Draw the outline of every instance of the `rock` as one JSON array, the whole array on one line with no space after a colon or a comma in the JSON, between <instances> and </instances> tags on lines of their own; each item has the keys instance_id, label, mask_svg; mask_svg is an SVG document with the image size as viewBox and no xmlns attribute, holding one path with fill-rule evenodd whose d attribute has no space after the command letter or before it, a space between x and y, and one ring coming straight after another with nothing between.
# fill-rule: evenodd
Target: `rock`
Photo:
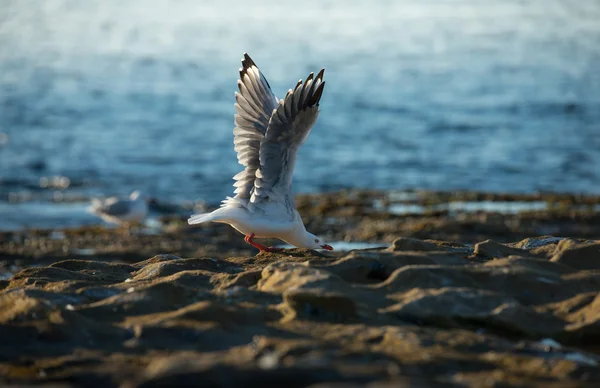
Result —
<instances>
[{"instance_id":1,"label":"rock","mask_svg":"<svg viewBox=\"0 0 600 388\"><path fill-rule=\"evenodd\" d=\"M531 250L538 249L544 247L549 247L554 249L558 243L564 239L563 237L547 236L542 236L540 237L535 237L527 238L515 244L516 247L526 250Z\"/></svg>"},{"instance_id":2,"label":"rock","mask_svg":"<svg viewBox=\"0 0 600 388\"><path fill-rule=\"evenodd\" d=\"M551 303L570 298L578 294L597 290L599 285L598 280L594 274L583 274L579 277L569 274L560 275L557 273L553 274L546 269L542 272L522 266L513 268L508 261L504 266L489 266L485 265L465 267L451 266L408 266L397 269L390 277L383 282L374 286L390 293L404 292L414 288L424 288L437 289L447 287L466 287L493 291L513 297L525 305Z\"/></svg>"},{"instance_id":3,"label":"rock","mask_svg":"<svg viewBox=\"0 0 600 388\"><path fill-rule=\"evenodd\" d=\"M600 269L600 242L585 242L581 243L570 239L565 239L560 242L556 248L555 254L551 259L551 261L563 264L581 270L595 270Z\"/></svg>"},{"instance_id":4,"label":"rock","mask_svg":"<svg viewBox=\"0 0 600 388\"><path fill-rule=\"evenodd\" d=\"M53 305L44 300L27 296L25 290L20 290L20 291L2 295L0 298L0 324L5 324L18 323L32 319L40 318L41 319L48 317L53 310Z\"/></svg>"},{"instance_id":5,"label":"rock","mask_svg":"<svg viewBox=\"0 0 600 388\"><path fill-rule=\"evenodd\" d=\"M147 285L143 284L139 285L133 282L126 291L99 301L79 306L74 306L75 311L92 319L103 321L109 321L118 323L132 315L150 314L175 309L197 301L203 296L193 289L189 289L172 282L159 282Z\"/></svg>"},{"instance_id":6,"label":"rock","mask_svg":"<svg viewBox=\"0 0 600 388\"><path fill-rule=\"evenodd\" d=\"M135 270L135 267L127 264L119 263L106 263L97 261L81 260L63 260L49 265L50 268L60 268L72 271L94 275L98 273L107 274L114 274L116 280L123 278Z\"/></svg>"},{"instance_id":7,"label":"rock","mask_svg":"<svg viewBox=\"0 0 600 388\"><path fill-rule=\"evenodd\" d=\"M508 247L508 246L498 243L492 240L486 240L486 241L475 244L474 253L477 255L490 258L500 258L507 257L511 255L521 256L528 255L528 252L522 249Z\"/></svg>"},{"instance_id":8,"label":"rock","mask_svg":"<svg viewBox=\"0 0 600 388\"><path fill-rule=\"evenodd\" d=\"M256 285L261 278L262 271L256 270L250 270L236 274L225 274L221 277L215 276L211 278L214 284L219 286L220 289L230 289L236 287L243 287L248 288Z\"/></svg>"},{"instance_id":9,"label":"rock","mask_svg":"<svg viewBox=\"0 0 600 388\"><path fill-rule=\"evenodd\" d=\"M347 281L357 283L376 283L387 278L397 266L393 263L388 262L387 258L381 254L365 253L354 251L330 264L322 265L315 265L315 267L323 269L338 276Z\"/></svg>"},{"instance_id":10,"label":"rock","mask_svg":"<svg viewBox=\"0 0 600 388\"><path fill-rule=\"evenodd\" d=\"M256 287L261 291L276 293L281 294L290 289L297 289L308 284L313 287L327 284L331 285L333 283L342 284L341 280L325 270L317 269L302 264L292 263L273 263L264 268L261 275L261 279Z\"/></svg>"},{"instance_id":11,"label":"rock","mask_svg":"<svg viewBox=\"0 0 600 388\"><path fill-rule=\"evenodd\" d=\"M209 258L189 259L184 259L179 258L166 261L151 262L144 265L141 269L134 273L133 280L147 280L160 277L168 276L184 270L203 270L213 272L225 272L229 273L234 272L239 272L241 269L237 266L223 260Z\"/></svg>"},{"instance_id":12,"label":"rock","mask_svg":"<svg viewBox=\"0 0 600 388\"><path fill-rule=\"evenodd\" d=\"M558 313L562 313L564 319L570 323L566 326L565 331L561 337L563 341L571 343L582 344L586 342L589 344L596 344L594 348L596 351L600 350L600 294L596 293L591 293L582 295L573 304L568 303L566 311L560 311L562 306L554 306Z\"/></svg>"},{"instance_id":13,"label":"rock","mask_svg":"<svg viewBox=\"0 0 600 388\"><path fill-rule=\"evenodd\" d=\"M401 319L413 322L417 321L428 325L452 327L462 327L472 325L484 324L487 330L524 335L531 337L552 336L560 333L564 325L563 321L549 314L544 315L522 305L518 301L495 292L465 288L414 289L404 294L401 302L382 310Z\"/></svg>"},{"instance_id":14,"label":"rock","mask_svg":"<svg viewBox=\"0 0 600 388\"><path fill-rule=\"evenodd\" d=\"M146 260L141 261L132 265L135 267L144 267L150 264L160 263L165 262L181 260L182 258L175 255L167 254L160 254Z\"/></svg>"},{"instance_id":15,"label":"rock","mask_svg":"<svg viewBox=\"0 0 600 388\"><path fill-rule=\"evenodd\" d=\"M312 265L316 268L323 269L337 275L346 281L358 283L376 283L386 279L397 269L405 266L414 265L455 265L459 266L464 265L471 264L471 262L465 258L463 254L453 254L446 252L434 251L424 255L419 252L389 252L381 251L377 252L369 251L353 251L332 263L322 264L316 263Z\"/></svg>"},{"instance_id":16,"label":"rock","mask_svg":"<svg viewBox=\"0 0 600 388\"><path fill-rule=\"evenodd\" d=\"M161 359L150 364L141 379L126 384L124 388L180 387L195 387L200 381L203 386L222 387L254 387L259 381L261 386L270 387L290 386L303 387L319 381L328 380L336 381L345 380L339 373L332 369L324 366L303 367L299 366L285 366L270 368L268 363L264 363L262 367L228 365L224 363L218 363L202 362L201 360Z\"/></svg>"},{"instance_id":17,"label":"rock","mask_svg":"<svg viewBox=\"0 0 600 388\"><path fill-rule=\"evenodd\" d=\"M527 238L519 242L512 244L514 247L526 250L532 255L540 257L551 258L555 252L557 244L564 239L563 237L547 236L543 236L541 237L537 237Z\"/></svg>"},{"instance_id":18,"label":"rock","mask_svg":"<svg viewBox=\"0 0 600 388\"><path fill-rule=\"evenodd\" d=\"M459 244L433 240L424 240L426 241L412 238L402 237L396 239L388 249L388 250L393 252L396 251L448 251L460 253L469 253L473 251L470 247Z\"/></svg>"},{"instance_id":19,"label":"rock","mask_svg":"<svg viewBox=\"0 0 600 388\"><path fill-rule=\"evenodd\" d=\"M488 241L477 244L476 253L495 260L473 260L473 249L450 242L401 238L388 249L359 250L325 255L302 249L263 254L217 258L205 251L196 259L163 254L135 263L95 260L69 259L19 271L2 285L0 301L0 384L61 384L97 387L220 386L284 386L329 386L355 384L362 386L514 385L518 386L579 385L600 379L600 358L590 351L599 351L600 335L600 274L590 269L596 242L568 240L533 240L506 245ZM532 252L543 247L555 249L549 261L547 251Z\"/></svg>"},{"instance_id":20,"label":"rock","mask_svg":"<svg viewBox=\"0 0 600 388\"><path fill-rule=\"evenodd\" d=\"M553 277L569 274L576 272L573 268L556 263L551 262L545 259L540 259L532 257L525 257L512 255L505 258L489 261L484 264L485 267L500 267L518 269L529 271L542 275L546 275ZM546 282L561 281L557 279L553 280L549 279L545 279Z\"/></svg>"},{"instance_id":21,"label":"rock","mask_svg":"<svg viewBox=\"0 0 600 388\"><path fill-rule=\"evenodd\" d=\"M351 298L341 293L330 292L324 289L299 290L295 289L284 293L284 302L289 312L288 319L303 319L335 321L348 321L356 318L359 314L357 303Z\"/></svg>"}]
</instances>

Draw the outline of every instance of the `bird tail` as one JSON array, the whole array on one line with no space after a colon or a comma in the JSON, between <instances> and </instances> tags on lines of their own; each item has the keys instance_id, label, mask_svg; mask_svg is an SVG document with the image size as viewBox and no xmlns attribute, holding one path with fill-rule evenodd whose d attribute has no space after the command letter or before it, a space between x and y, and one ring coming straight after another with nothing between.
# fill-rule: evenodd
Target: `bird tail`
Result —
<instances>
[{"instance_id":1,"label":"bird tail","mask_svg":"<svg viewBox=\"0 0 600 388\"><path fill-rule=\"evenodd\" d=\"M91 198L91 203L88 209L89 209L90 212L94 213L96 212L102 207L103 203L100 199L96 198Z\"/></svg>"},{"instance_id":2,"label":"bird tail","mask_svg":"<svg viewBox=\"0 0 600 388\"><path fill-rule=\"evenodd\" d=\"M195 214L191 216L188 220L188 224L191 225L209 222L215 219L214 214L212 213L204 213L200 214Z\"/></svg>"}]
</instances>

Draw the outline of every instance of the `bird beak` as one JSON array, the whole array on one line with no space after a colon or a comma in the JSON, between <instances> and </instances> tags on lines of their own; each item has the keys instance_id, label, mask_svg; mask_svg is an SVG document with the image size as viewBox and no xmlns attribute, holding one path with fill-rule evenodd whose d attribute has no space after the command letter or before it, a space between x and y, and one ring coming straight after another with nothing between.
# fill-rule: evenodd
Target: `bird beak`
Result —
<instances>
[{"instance_id":1,"label":"bird beak","mask_svg":"<svg viewBox=\"0 0 600 388\"><path fill-rule=\"evenodd\" d=\"M321 248L327 250L331 251L334 250L332 246L325 244L326 245L322 245Z\"/></svg>"}]
</instances>

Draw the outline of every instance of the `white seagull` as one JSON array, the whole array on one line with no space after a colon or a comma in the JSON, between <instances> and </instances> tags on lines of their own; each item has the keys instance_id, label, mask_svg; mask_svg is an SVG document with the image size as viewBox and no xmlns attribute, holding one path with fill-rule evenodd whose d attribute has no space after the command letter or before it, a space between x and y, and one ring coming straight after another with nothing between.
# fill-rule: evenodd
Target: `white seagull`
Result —
<instances>
[{"instance_id":1,"label":"white seagull","mask_svg":"<svg viewBox=\"0 0 600 388\"><path fill-rule=\"evenodd\" d=\"M297 247L302 248L334 250L320 238L307 232L295 205L291 190L293 173L298 149L308 136L319 114L318 106L324 88L323 69L315 76L312 72L304 82L300 80L294 89L288 91L284 99L278 100L272 92L268 82L251 58L244 53L238 86L240 93L236 92L234 140L234 149L237 153L238 162L246 168L233 177L236 197L227 197L222 203L220 208L210 213L192 215L187 222L191 225L207 222L227 223L245 236L245 241L261 251L275 251L279 249L266 247L252 240L254 238L277 238Z\"/></svg>"},{"instance_id":2,"label":"white seagull","mask_svg":"<svg viewBox=\"0 0 600 388\"><path fill-rule=\"evenodd\" d=\"M90 209L92 213L98 216L107 222L118 224L123 224L128 225L135 222L140 222L148 215L148 204L139 191L135 191L130 194L129 198L110 197L104 200L93 198Z\"/></svg>"}]
</instances>

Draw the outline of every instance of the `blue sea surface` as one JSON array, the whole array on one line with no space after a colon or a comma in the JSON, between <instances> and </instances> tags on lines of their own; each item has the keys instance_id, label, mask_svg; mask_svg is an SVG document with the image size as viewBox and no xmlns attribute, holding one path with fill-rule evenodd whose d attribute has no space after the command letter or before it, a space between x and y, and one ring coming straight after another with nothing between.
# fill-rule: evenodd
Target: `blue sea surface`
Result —
<instances>
[{"instance_id":1,"label":"blue sea surface","mask_svg":"<svg viewBox=\"0 0 600 388\"><path fill-rule=\"evenodd\" d=\"M600 193L600 4L597 0L484 1L472 0L376 1L309 0L301 2L227 0L218 2L151 0L9 0L0 2L0 229L13 229L21 226L76 225L95 221L64 202L85 204L92 196L125 195L136 189L161 200L175 204L200 200L214 204L233 192L231 177L241 170L233 150L234 95L242 53L248 52L266 76L278 98L310 72L325 68L326 85L319 120L299 153L294 182L295 192L318 192L348 188L472 190L524 193L539 191Z\"/></svg>"}]
</instances>

